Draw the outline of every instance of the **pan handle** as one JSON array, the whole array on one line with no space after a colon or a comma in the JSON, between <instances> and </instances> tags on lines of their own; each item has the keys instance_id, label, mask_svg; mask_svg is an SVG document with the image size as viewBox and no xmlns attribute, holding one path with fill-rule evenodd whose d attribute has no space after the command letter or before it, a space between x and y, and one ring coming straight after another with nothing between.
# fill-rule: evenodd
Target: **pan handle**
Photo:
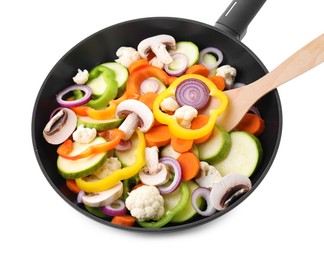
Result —
<instances>
[{"instance_id":1,"label":"pan handle","mask_svg":"<svg viewBox=\"0 0 324 260\"><path fill-rule=\"evenodd\" d=\"M245 36L247 28L250 23L266 1L267 0L233 0L232 2L217 21L215 27L221 30L230 34L236 38L240 40Z\"/></svg>"}]
</instances>

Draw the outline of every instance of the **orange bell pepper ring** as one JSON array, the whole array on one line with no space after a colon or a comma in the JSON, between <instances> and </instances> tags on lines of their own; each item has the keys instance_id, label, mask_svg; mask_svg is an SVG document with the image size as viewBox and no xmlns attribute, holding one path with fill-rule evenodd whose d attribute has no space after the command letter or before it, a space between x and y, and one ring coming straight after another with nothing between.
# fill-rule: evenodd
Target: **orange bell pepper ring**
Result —
<instances>
[{"instance_id":1,"label":"orange bell pepper ring","mask_svg":"<svg viewBox=\"0 0 324 260\"><path fill-rule=\"evenodd\" d=\"M130 73L126 86L126 91L128 98L133 99L138 99L140 96L140 86L143 81L151 77L155 77L157 78L166 85L168 86L178 77L170 76L163 70L157 67L149 65L145 65L136 69Z\"/></svg>"},{"instance_id":2,"label":"orange bell pepper ring","mask_svg":"<svg viewBox=\"0 0 324 260\"><path fill-rule=\"evenodd\" d=\"M66 159L73 160L75 160L85 158L92 155L101 153L106 152L115 148L120 142L120 141L124 136L124 132L116 128L115 129L107 130L107 134L103 137L107 138L111 141L104 143L97 144L90 146L84 151L78 154L73 156L69 155L73 148L72 141L71 139L66 140L65 142L58 147L57 151L58 155Z\"/></svg>"}]
</instances>

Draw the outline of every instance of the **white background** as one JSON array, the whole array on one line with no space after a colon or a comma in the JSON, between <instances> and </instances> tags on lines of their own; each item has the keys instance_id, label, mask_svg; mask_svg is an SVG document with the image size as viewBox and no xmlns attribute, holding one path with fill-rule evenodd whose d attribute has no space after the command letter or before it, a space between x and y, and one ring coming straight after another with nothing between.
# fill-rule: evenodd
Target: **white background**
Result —
<instances>
[{"instance_id":1,"label":"white background","mask_svg":"<svg viewBox=\"0 0 324 260\"><path fill-rule=\"evenodd\" d=\"M282 139L277 156L267 176L251 196L228 214L203 226L180 232L161 234L148 234L128 232L106 226L85 217L71 207L58 196L44 177L36 161L32 146L30 129L33 105L40 86L55 63L72 47L84 38L101 29L125 20L150 16L172 16L192 19L213 25L229 4L230 0L223 0L181 1L168 0L160 1L81 1L15 1L2 3L0 20L1 32L0 51L1 103L1 184L0 259L7 259L99 259L112 259L113 255L127 259L175 258L178 251L181 258L220 259L323 259L324 207L323 132L323 82L324 66L320 65L316 68L279 88L284 118ZM269 71L295 51L323 32L324 23L322 1L318 0L299 1L289 0L268 0L251 24L243 41L263 62Z\"/></svg>"}]
</instances>

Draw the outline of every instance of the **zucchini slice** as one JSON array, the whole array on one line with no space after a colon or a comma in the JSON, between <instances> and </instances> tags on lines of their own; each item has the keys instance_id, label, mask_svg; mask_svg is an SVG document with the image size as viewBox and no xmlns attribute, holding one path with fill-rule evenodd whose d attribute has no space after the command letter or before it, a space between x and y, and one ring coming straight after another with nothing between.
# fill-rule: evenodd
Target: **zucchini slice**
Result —
<instances>
[{"instance_id":1,"label":"zucchini slice","mask_svg":"<svg viewBox=\"0 0 324 260\"><path fill-rule=\"evenodd\" d=\"M199 153L199 158L201 161L205 161L210 164L213 164L222 160L227 156L231 148L231 139L229 133L224 129L218 126L215 126L213 132L213 133L209 139L205 142L197 145Z\"/></svg>"},{"instance_id":2,"label":"zucchini slice","mask_svg":"<svg viewBox=\"0 0 324 260\"><path fill-rule=\"evenodd\" d=\"M253 135L247 132L243 131L234 131L230 133L232 145L228 155L225 159L217 163L213 164L223 177L232 173L237 173L242 174L248 177L252 175L262 158L263 153L261 144L259 140Z\"/></svg>"},{"instance_id":3,"label":"zucchini slice","mask_svg":"<svg viewBox=\"0 0 324 260\"><path fill-rule=\"evenodd\" d=\"M91 174L101 166L105 161L107 157L107 152L103 152L86 158L76 160L72 160L66 159L58 155L57 164L58 170L62 177L68 179L72 179L81 178L87 176ZM102 137L96 137L93 141L88 144L82 144L77 142L73 142L73 149L71 153L72 155L76 155L80 153L86 149L90 146L96 144L104 143L107 141Z\"/></svg>"}]
</instances>

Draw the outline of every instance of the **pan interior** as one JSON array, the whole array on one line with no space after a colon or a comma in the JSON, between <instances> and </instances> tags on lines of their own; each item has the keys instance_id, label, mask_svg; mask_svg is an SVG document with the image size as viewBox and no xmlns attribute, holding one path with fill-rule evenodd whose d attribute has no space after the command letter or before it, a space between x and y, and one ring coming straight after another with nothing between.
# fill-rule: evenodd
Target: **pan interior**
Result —
<instances>
[{"instance_id":1,"label":"pan interior","mask_svg":"<svg viewBox=\"0 0 324 260\"><path fill-rule=\"evenodd\" d=\"M193 41L200 49L211 46L219 48L224 54L224 60L222 64L229 64L237 69L237 76L236 81L248 84L263 76L267 71L261 61L244 44L220 31L214 27L194 21L184 19L165 17L155 17L128 21L108 27L90 36L75 46L63 56L49 73L41 87L35 102L32 118L32 135L34 151L41 169L46 178L59 195L73 207L82 213L104 224L110 225L109 221L102 220L89 214L84 208L76 204L76 196L65 187L65 180L58 174L56 163L57 157L56 148L45 141L42 135L43 128L48 121L50 113L57 107L55 96L62 89L73 84L72 78L76 73L77 69L90 69L104 62L113 61L117 58L115 53L120 46L128 46L136 48L139 42L145 38L159 34L170 34L178 41ZM281 107L278 94L276 90L265 96L256 103L266 123L266 129L260 138L264 151L263 160L257 171L251 177L253 187L251 191L226 210L207 218L198 217L185 224L177 226L167 226L158 230L177 230L195 226L207 222L220 216L233 208L248 196L260 183L268 171L275 157L280 142L282 122ZM132 230L148 231L149 230L133 226Z\"/></svg>"}]
</instances>

